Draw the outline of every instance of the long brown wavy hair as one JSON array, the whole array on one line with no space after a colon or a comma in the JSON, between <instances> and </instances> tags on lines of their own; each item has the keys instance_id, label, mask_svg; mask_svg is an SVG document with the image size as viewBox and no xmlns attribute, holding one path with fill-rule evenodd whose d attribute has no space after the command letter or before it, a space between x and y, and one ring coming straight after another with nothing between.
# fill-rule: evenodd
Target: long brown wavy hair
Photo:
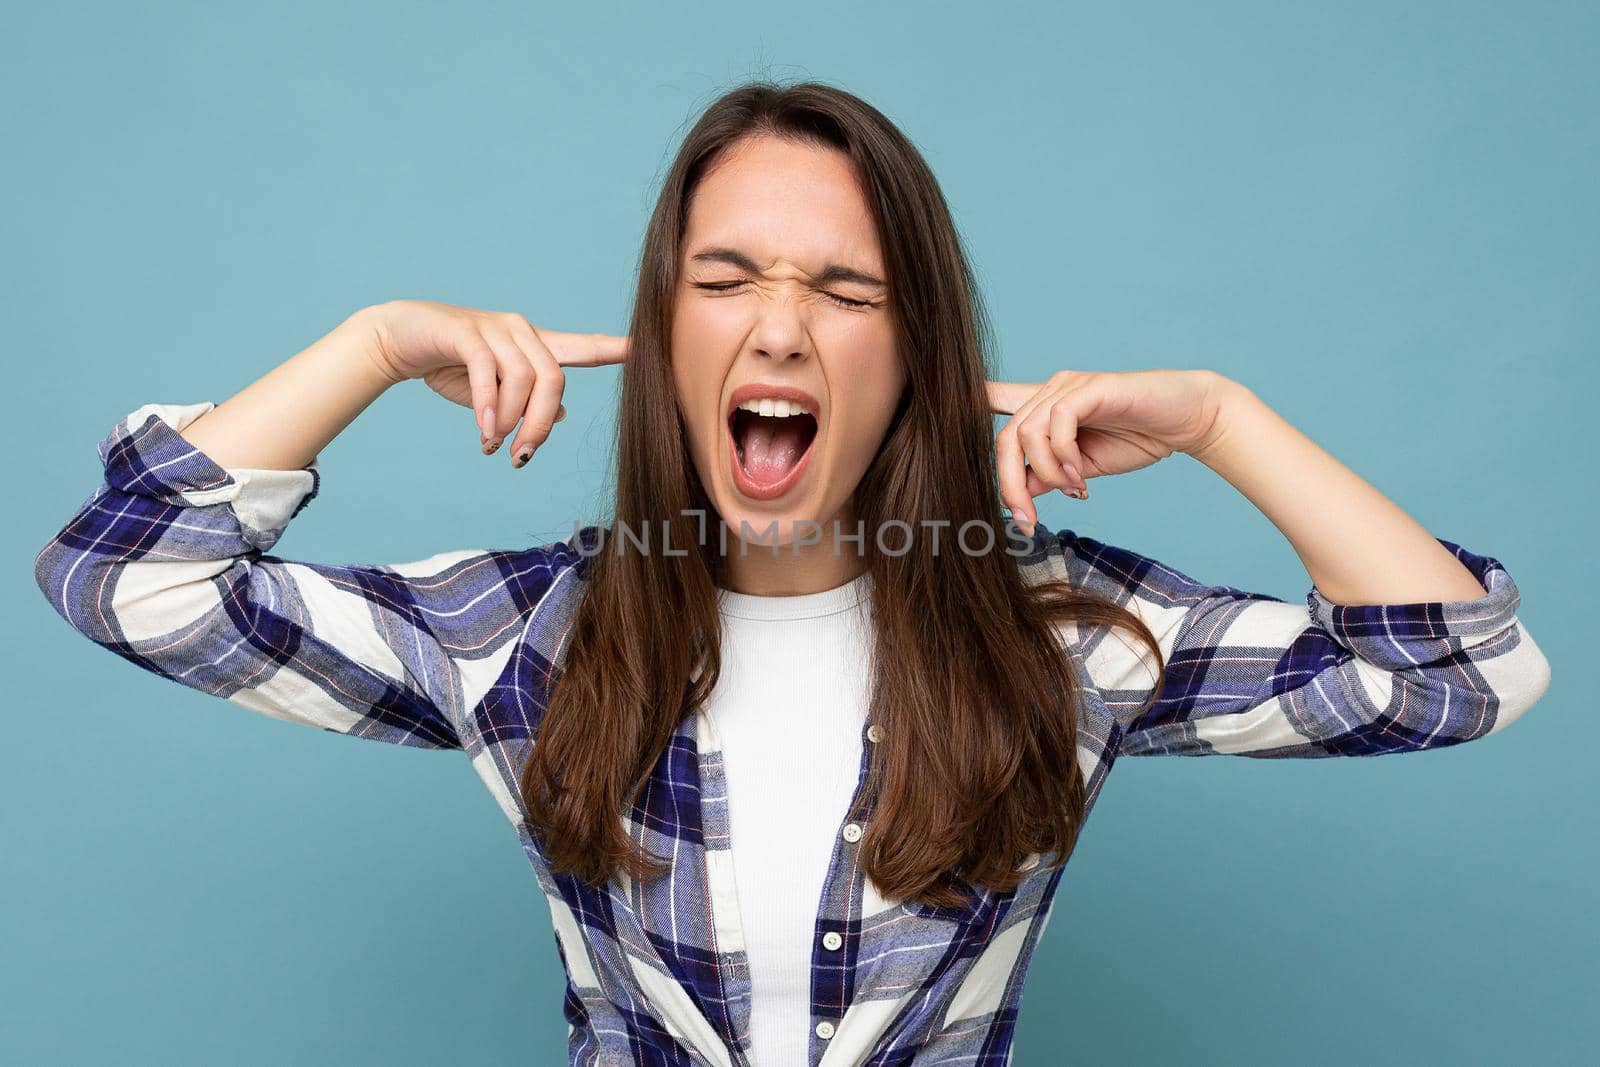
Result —
<instances>
[{"instance_id":1,"label":"long brown wavy hair","mask_svg":"<svg viewBox=\"0 0 1600 1067\"><path fill-rule=\"evenodd\" d=\"M878 230L897 345L907 371L906 386L882 445L854 493L855 515L863 521L874 625L874 720L884 732L872 749L867 788L877 803L860 844L866 873L884 896L943 908L968 900L961 882L1009 892L1024 877L1016 868L1034 852L1067 862L1085 812L1085 789L1076 754L1080 685L1054 623L1126 627L1150 648L1164 681L1159 645L1146 626L1129 610L1058 581L1029 586L1009 551L949 551L953 533L971 521L988 524L1002 547L1010 530L998 502L994 432L986 392L992 338L985 309L941 190L919 151L881 112L846 91L813 80L785 87L760 79L716 98L688 133L665 179L645 236L616 425L614 526L631 531L664 531L675 553L642 551L635 537L612 534L587 563L586 586L571 621L566 655L519 783L529 822L550 865L600 887L621 867L635 879L654 879L671 865L635 846L622 819L677 728L706 701L718 679L721 643L717 591L726 560L695 516L716 516L696 472L670 374L672 317L689 206L699 179L729 146L749 135L770 134L837 149L851 159ZM902 554L885 554L872 533L896 519L885 543ZM940 552L929 534L944 534Z\"/></svg>"}]
</instances>

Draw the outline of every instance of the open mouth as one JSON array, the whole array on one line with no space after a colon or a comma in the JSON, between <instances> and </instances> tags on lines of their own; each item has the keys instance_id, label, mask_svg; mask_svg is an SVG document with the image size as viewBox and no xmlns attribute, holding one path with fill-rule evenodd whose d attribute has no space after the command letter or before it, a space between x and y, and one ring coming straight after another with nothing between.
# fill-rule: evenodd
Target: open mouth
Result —
<instances>
[{"instance_id":1,"label":"open mouth","mask_svg":"<svg viewBox=\"0 0 1600 1067\"><path fill-rule=\"evenodd\" d=\"M798 482L811 452L818 430L817 418L797 405L762 401L758 406L768 413L749 410L749 405L736 407L728 418L735 482L740 491L756 499L773 499L784 494Z\"/></svg>"}]
</instances>

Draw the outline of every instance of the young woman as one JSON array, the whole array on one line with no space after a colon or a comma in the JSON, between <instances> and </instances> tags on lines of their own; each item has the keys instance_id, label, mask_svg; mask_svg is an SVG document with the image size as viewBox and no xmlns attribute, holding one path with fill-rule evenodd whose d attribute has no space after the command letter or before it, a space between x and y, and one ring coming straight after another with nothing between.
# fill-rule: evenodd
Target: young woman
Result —
<instances>
[{"instance_id":1,"label":"young woman","mask_svg":"<svg viewBox=\"0 0 1600 1067\"><path fill-rule=\"evenodd\" d=\"M549 902L565 974L572 1064L1008 1063L1024 978L1062 869L1113 760L1120 754L1371 755L1451 745L1497 731L1540 698L1550 669L1517 617L1518 590L1501 564L1430 533L1236 382L1210 371L1061 372L1038 384L989 380L982 306L938 185L912 144L877 110L835 87L750 83L716 100L685 139L650 219L628 337L556 333L511 315L408 300L369 307L220 406L151 404L131 412L101 444L105 482L36 558L37 581L53 605L80 632L141 667L269 715L388 743L463 749L515 827ZM563 542L503 550L459 550L396 566L333 566L266 555L321 484L316 455L377 396L413 377L475 412L485 454L506 449L519 470L560 419L566 369L622 362L614 513ZM1132 551L1036 525L1032 499L1055 489L1085 500L1088 480L1136 469L1185 451L1255 503L1293 545L1314 581L1302 605L1194 579Z\"/></svg>"}]
</instances>

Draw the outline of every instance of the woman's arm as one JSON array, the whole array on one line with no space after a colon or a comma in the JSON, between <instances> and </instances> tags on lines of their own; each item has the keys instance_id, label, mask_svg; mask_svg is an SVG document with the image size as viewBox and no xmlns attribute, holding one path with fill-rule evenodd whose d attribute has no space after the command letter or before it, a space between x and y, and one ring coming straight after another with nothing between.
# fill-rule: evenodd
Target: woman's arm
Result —
<instances>
[{"instance_id":1,"label":"woman's arm","mask_svg":"<svg viewBox=\"0 0 1600 1067\"><path fill-rule=\"evenodd\" d=\"M403 745L459 749L474 742L470 712L506 663L523 618L572 567L578 555L560 542L510 551L458 550L400 564L334 565L266 555L322 486L316 454L390 385L407 378L392 371L393 347L378 348L374 331L386 329L385 304L355 313L324 337L223 404L146 404L119 421L99 444L104 479L34 558L36 582L54 609L79 633L147 671L262 713L336 732ZM522 419L523 433L541 439L560 394L535 383L535 359L513 345L495 362L514 325L503 315L426 304L412 318L434 327L409 331L422 340L408 356L424 370L446 369L427 383L459 403L473 394L508 413L489 427L502 434ZM549 333L572 362L603 363L614 339ZM450 360L472 365L453 380Z\"/></svg>"},{"instance_id":2,"label":"woman's arm","mask_svg":"<svg viewBox=\"0 0 1600 1067\"><path fill-rule=\"evenodd\" d=\"M334 329L227 400L184 427L180 435L222 467L296 471L310 465L320 452L398 379L386 371L380 357L375 307L366 307L352 314Z\"/></svg>"},{"instance_id":3,"label":"woman's arm","mask_svg":"<svg viewBox=\"0 0 1600 1067\"><path fill-rule=\"evenodd\" d=\"M1395 604L1477 598L1486 592L1479 580L1411 516L1273 410L1244 385L1217 374L1218 413L1210 436L1186 451L1245 495L1290 541L1317 588L1333 603L1343 605Z\"/></svg>"},{"instance_id":4,"label":"woman's arm","mask_svg":"<svg viewBox=\"0 0 1600 1067\"><path fill-rule=\"evenodd\" d=\"M1290 541L1314 579L1303 605L1190 576L1155 559L1067 531L1040 531L1071 584L1104 594L1138 614L1159 641L1166 682L1146 708L1154 675L1129 643L1092 632L1076 642L1088 674L1123 730L1122 754L1239 754L1263 757L1369 755L1451 745L1500 730L1538 700L1548 686L1550 665L1517 617L1521 594L1500 561L1434 537L1372 487L1295 429L1241 385L1211 371L1150 370L1114 373L1062 371L1043 384L990 383L991 409L1015 415L996 440L1003 494L1027 524L1033 496L1054 487L1086 499L1086 478L1124 473L1184 450L1216 471L1257 505Z\"/></svg>"}]
</instances>

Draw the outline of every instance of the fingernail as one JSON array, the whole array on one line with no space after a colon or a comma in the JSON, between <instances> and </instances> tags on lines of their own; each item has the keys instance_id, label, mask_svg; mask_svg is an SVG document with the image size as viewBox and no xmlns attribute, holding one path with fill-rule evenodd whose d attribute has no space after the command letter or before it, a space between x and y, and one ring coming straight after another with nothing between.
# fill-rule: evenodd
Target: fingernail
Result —
<instances>
[{"instance_id":1,"label":"fingernail","mask_svg":"<svg viewBox=\"0 0 1600 1067\"><path fill-rule=\"evenodd\" d=\"M559 422L566 418L567 414L567 411L564 406L558 406L558 410L555 417L554 422Z\"/></svg>"},{"instance_id":2,"label":"fingernail","mask_svg":"<svg viewBox=\"0 0 1600 1067\"><path fill-rule=\"evenodd\" d=\"M504 439L497 436L493 441L485 444L483 450L485 455L489 455L497 451Z\"/></svg>"},{"instance_id":3,"label":"fingernail","mask_svg":"<svg viewBox=\"0 0 1600 1067\"><path fill-rule=\"evenodd\" d=\"M517 454L517 459L516 466L519 468L526 464L532 456L534 450L532 446L524 446Z\"/></svg>"}]
</instances>

